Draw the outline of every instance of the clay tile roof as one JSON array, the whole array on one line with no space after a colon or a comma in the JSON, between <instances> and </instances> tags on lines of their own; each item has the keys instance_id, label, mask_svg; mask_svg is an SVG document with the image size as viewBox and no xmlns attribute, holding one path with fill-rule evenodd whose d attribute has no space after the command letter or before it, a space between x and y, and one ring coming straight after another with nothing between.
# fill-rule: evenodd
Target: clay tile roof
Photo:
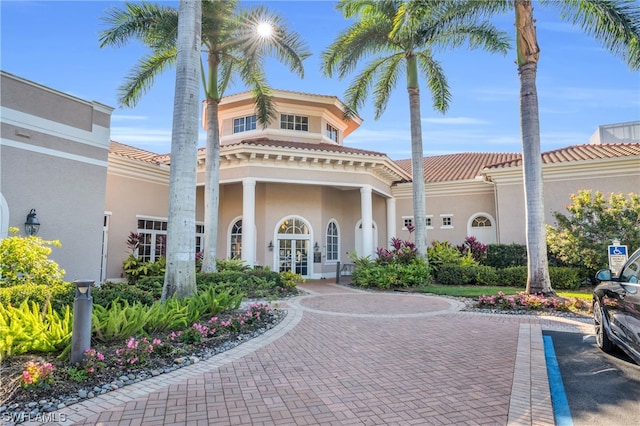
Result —
<instances>
[{"instance_id":1,"label":"clay tile roof","mask_svg":"<svg viewBox=\"0 0 640 426\"><path fill-rule=\"evenodd\" d=\"M222 146L221 149L222 149L240 146L257 146L282 148L315 151L353 154L360 155L370 155L384 157L387 155L386 154L374 151L365 150L324 143L307 143L284 141L273 140L266 138L257 138L255 139L244 140L237 143Z\"/></svg>"},{"instance_id":2,"label":"clay tile roof","mask_svg":"<svg viewBox=\"0 0 640 426\"><path fill-rule=\"evenodd\" d=\"M481 170L493 164L513 161L521 158L519 153L468 153L464 153L426 157L423 160L425 182L429 183L466 180L471 180L479 176ZM412 170L410 158L396 161L399 166L410 174Z\"/></svg>"},{"instance_id":3,"label":"clay tile roof","mask_svg":"<svg viewBox=\"0 0 640 426\"><path fill-rule=\"evenodd\" d=\"M542 153L543 164L552 164L576 161L603 159L640 155L640 143L608 143L606 144L588 144L576 145ZM487 168L504 168L522 166L521 158L516 158L508 161L498 162Z\"/></svg>"},{"instance_id":4,"label":"clay tile roof","mask_svg":"<svg viewBox=\"0 0 640 426\"><path fill-rule=\"evenodd\" d=\"M112 154L131 159L138 160L150 163L157 164L159 163L159 158L162 156L155 153L137 148L114 141L110 141L109 153Z\"/></svg>"}]
</instances>

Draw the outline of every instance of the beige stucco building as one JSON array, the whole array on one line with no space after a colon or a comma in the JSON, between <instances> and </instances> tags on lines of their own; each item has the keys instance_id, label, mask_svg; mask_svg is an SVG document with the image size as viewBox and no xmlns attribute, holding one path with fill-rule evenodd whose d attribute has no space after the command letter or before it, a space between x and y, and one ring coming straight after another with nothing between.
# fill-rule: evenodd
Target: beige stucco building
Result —
<instances>
[{"instance_id":1,"label":"beige stucco building","mask_svg":"<svg viewBox=\"0 0 640 426\"><path fill-rule=\"evenodd\" d=\"M355 250L360 255L373 255L379 246L387 247L392 237L411 238L406 226L412 224L411 160L393 161L386 154L347 147L343 141L362 124L358 116L345 120L343 103L337 97L275 90L274 99L278 117L263 130L256 120L249 92L225 97L220 106L221 158L217 253L219 258L240 257L248 264L279 270L293 270L308 278L333 277L337 262L350 262L347 253ZM470 234L485 242L524 243L524 201L520 153L462 153L424 158L429 240L446 240L458 245ZM81 219L95 221L98 232L90 247L105 248L95 251L94 269L86 273L101 280L122 278L122 262L129 254L125 241L132 232L144 235L137 254L146 260L153 260L165 253L170 157L142 150L111 140L107 157L93 172L91 179L102 180L102 184L94 183L91 198L83 199L82 206L91 202L92 211ZM552 211L562 211L571 194L583 189L630 193L640 190L640 137L630 141L611 143L599 139L590 144L568 147L543 154L546 222L553 224ZM50 195L65 191L79 196L88 181L46 179L53 187L43 192L32 188L33 199L26 202L17 195L26 192L25 167L17 171L18 158L5 162L6 155L20 156L32 152L5 143L5 139L16 139L4 118L5 101L3 95L2 140L2 230L8 223L18 227L30 208L37 208L45 232L45 203L34 205L36 199L48 200ZM48 228L46 236L63 241L58 260L67 271L73 270L78 247L88 242L71 228ZM205 239L203 197L205 153L202 148L198 154L196 251ZM93 122L93 132L108 135L109 108L85 102L95 108L94 116L107 120ZM16 84L38 85L4 74ZM56 204L56 214L69 217L62 206ZM75 98L56 93L72 106ZM56 92L39 86L40 96ZM98 151L106 155L107 137ZM59 116L51 115L47 124L54 125ZM72 144L58 139L61 148ZM640 123L626 123L635 129Z\"/></svg>"}]
</instances>

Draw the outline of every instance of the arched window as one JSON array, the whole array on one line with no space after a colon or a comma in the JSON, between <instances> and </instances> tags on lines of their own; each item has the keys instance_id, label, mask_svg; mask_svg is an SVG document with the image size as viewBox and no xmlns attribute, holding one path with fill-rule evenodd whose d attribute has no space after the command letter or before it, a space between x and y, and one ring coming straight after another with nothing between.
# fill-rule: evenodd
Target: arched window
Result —
<instances>
[{"instance_id":1,"label":"arched window","mask_svg":"<svg viewBox=\"0 0 640 426\"><path fill-rule=\"evenodd\" d=\"M487 213L479 212L470 217L467 223L467 235L476 237L478 241L484 244L491 244L497 242L495 220Z\"/></svg>"},{"instance_id":2,"label":"arched window","mask_svg":"<svg viewBox=\"0 0 640 426\"><path fill-rule=\"evenodd\" d=\"M309 234L309 230L307 224L303 221L299 219L295 218L290 218L283 221L280 226L278 233L281 234Z\"/></svg>"},{"instance_id":3,"label":"arched window","mask_svg":"<svg viewBox=\"0 0 640 426\"><path fill-rule=\"evenodd\" d=\"M234 259L240 259L242 254L242 220L240 219L233 224L230 235L230 257Z\"/></svg>"},{"instance_id":4,"label":"arched window","mask_svg":"<svg viewBox=\"0 0 640 426\"><path fill-rule=\"evenodd\" d=\"M335 262L339 260L339 234L338 227L335 221L332 220L327 226L326 237L326 260L329 262Z\"/></svg>"}]
</instances>

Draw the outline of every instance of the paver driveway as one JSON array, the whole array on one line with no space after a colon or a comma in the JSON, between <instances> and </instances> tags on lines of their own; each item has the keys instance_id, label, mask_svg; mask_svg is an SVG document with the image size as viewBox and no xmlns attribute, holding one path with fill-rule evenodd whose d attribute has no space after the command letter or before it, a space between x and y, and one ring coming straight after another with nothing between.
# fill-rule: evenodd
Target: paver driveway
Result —
<instances>
[{"instance_id":1,"label":"paver driveway","mask_svg":"<svg viewBox=\"0 0 640 426\"><path fill-rule=\"evenodd\" d=\"M261 336L208 360L65 408L49 418L65 419L61 424L146 425L355 425L530 424L554 424L541 335L541 327L574 328L580 324L528 316L487 315L458 311L463 305L452 299L402 293L370 293L332 284L327 280L301 285L308 295L295 298L282 305L289 313L278 326Z\"/></svg>"}]
</instances>

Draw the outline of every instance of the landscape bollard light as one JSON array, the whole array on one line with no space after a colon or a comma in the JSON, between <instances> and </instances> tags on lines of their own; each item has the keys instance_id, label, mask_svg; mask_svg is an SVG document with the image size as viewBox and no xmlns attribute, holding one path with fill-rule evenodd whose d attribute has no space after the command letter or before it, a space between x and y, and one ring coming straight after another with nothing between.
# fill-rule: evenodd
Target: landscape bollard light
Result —
<instances>
[{"instance_id":1,"label":"landscape bollard light","mask_svg":"<svg viewBox=\"0 0 640 426\"><path fill-rule=\"evenodd\" d=\"M73 283L76 287L74 302L71 356L71 361L72 365L84 363L85 352L90 349L91 339L92 304L91 288L95 281L81 280L77 280Z\"/></svg>"}]
</instances>

